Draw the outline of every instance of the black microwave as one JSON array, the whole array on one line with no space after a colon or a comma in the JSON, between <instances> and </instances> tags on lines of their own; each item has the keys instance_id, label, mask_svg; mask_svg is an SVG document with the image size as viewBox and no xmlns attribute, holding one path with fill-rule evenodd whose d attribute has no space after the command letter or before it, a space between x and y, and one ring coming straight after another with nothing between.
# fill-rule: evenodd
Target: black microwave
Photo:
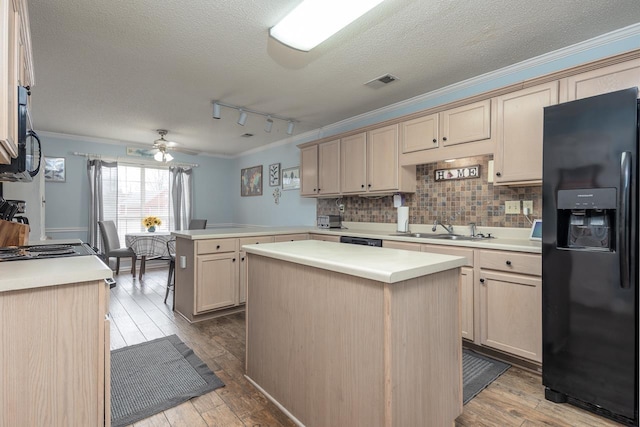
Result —
<instances>
[{"instance_id":1,"label":"black microwave","mask_svg":"<svg viewBox=\"0 0 640 427\"><path fill-rule=\"evenodd\" d=\"M18 115L17 119L18 141L18 153L16 158L12 158L10 164L0 165L0 181L29 182L38 174L40 168L41 158L41 146L40 141L36 133L32 130L28 130L28 100L29 92L27 88L18 85Z\"/></svg>"}]
</instances>

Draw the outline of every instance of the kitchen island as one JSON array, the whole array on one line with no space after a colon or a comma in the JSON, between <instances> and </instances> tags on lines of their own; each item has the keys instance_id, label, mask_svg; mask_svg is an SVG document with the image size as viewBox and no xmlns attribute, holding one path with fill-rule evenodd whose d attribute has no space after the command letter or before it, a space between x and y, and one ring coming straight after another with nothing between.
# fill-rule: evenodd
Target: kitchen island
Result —
<instances>
[{"instance_id":1,"label":"kitchen island","mask_svg":"<svg viewBox=\"0 0 640 427\"><path fill-rule=\"evenodd\" d=\"M242 247L248 254L247 337L246 375L248 379L289 415L300 426L451 426L462 411L462 381L459 297L459 267L466 263L462 257L316 241L297 241Z\"/></svg>"}]
</instances>

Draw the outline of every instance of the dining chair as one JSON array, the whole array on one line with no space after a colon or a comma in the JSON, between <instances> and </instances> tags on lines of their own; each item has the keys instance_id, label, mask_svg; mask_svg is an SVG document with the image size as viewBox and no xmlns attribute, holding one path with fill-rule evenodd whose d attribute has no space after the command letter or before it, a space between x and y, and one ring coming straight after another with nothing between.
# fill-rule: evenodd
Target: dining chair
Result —
<instances>
[{"instance_id":1,"label":"dining chair","mask_svg":"<svg viewBox=\"0 0 640 427\"><path fill-rule=\"evenodd\" d=\"M206 229L207 219L191 219L189 223L188 229L191 230Z\"/></svg>"},{"instance_id":2,"label":"dining chair","mask_svg":"<svg viewBox=\"0 0 640 427\"><path fill-rule=\"evenodd\" d=\"M170 287L173 286L174 290L174 297L175 295L175 269L176 247L176 241L177 240L173 239L166 242L167 250L169 254L170 258L168 277L165 297L164 302L166 304L167 299L169 292Z\"/></svg>"},{"instance_id":3,"label":"dining chair","mask_svg":"<svg viewBox=\"0 0 640 427\"><path fill-rule=\"evenodd\" d=\"M116 227L114 221L108 220L110 221L98 221L101 235L104 246L104 251L107 263L108 264L111 257L116 257L116 274L119 274L120 258L132 258L131 274L135 277L136 267L136 254L131 248L121 247Z\"/></svg>"}]
</instances>

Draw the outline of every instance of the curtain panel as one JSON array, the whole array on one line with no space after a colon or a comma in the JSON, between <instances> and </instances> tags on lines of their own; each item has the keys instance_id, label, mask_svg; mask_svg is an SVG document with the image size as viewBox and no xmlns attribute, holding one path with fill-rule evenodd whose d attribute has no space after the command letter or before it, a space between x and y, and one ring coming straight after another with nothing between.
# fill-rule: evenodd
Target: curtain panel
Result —
<instances>
[{"instance_id":1,"label":"curtain panel","mask_svg":"<svg viewBox=\"0 0 640 427\"><path fill-rule=\"evenodd\" d=\"M89 182L90 198L89 221L89 231L88 242L92 247L96 247L103 251L103 245L100 236L98 222L105 219L104 201L105 199L105 190L103 185L104 175L108 177L110 182L114 182L117 188L117 162L108 162L97 159L89 159L87 162L87 173ZM112 194L111 188L107 188L107 194ZM117 197L117 191L114 196Z\"/></svg>"},{"instance_id":2,"label":"curtain panel","mask_svg":"<svg viewBox=\"0 0 640 427\"><path fill-rule=\"evenodd\" d=\"M173 212L175 230L184 230L188 229L189 223L192 218L192 175L193 171L191 168L175 167L170 167L171 181L171 197Z\"/></svg>"}]
</instances>

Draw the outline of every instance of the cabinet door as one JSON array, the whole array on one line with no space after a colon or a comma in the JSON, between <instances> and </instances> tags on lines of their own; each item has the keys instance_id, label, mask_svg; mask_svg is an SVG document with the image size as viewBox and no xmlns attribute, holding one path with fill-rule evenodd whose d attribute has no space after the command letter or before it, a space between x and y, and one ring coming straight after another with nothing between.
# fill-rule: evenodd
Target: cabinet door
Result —
<instances>
[{"instance_id":1,"label":"cabinet door","mask_svg":"<svg viewBox=\"0 0 640 427\"><path fill-rule=\"evenodd\" d=\"M640 87L640 59L637 59L598 69L565 78L566 87L563 87L562 101L570 101L634 87Z\"/></svg>"},{"instance_id":2,"label":"cabinet door","mask_svg":"<svg viewBox=\"0 0 640 427\"><path fill-rule=\"evenodd\" d=\"M314 196L317 194L318 182L318 145L311 146L301 149L301 169L300 173L301 179L301 196Z\"/></svg>"},{"instance_id":3,"label":"cabinet door","mask_svg":"<svg viewBox=\"0 0 640 427\"><path fill-rule=\"evenodd\" d=\"M317 195L339 194L340 190L340 140L336 140L319 144L318 149L318 188Z\"/></svg>"},{"instance_id":4,"label":"cabinet door","mask_svg":"<svg viewBox=\"0 0 640 427\"><path fill-rule=\"evenodd\" d=\"M339 243L340 241L340 237L338 236L329 235L317 234L310 234L310 239L313 240L326 241L331 242L335 242Z\"/></svg>"},{"instance_id":5,"label":"cabinet door","mask_svg":"<svg viewBox=\"0 0 640 427\"><path fill-rule=\"evenodd\" d=\"M0 145L2 149L2 163L10 163L8 156L16 158L18 145L17 138L17 89L20 67L20 33L21 25L19 12L14 7L14 1L9 0L3 2L0 6L0 17L2 24L0 28L0 53L1 57L0 62Z\"/></svg>"},{"instance_id":6,"label":"cabinet door","mask_svg":"<svg viewBox=\"0 0 640 427\"><path fill-rule=\"evenodd\" d=\"M196 314L224 307L236 305L237 298L238 276L238 264L237 260L238 254L235 252L230 253L196 256L197 279L195 301L196 299Z\"/></svg>"},{"instance_id":7,"label":"cabinet door","mask_svg":"<svg viewBox=\"0 0 640 427\"><path fill-rule=\"evenodd\" d=\"M240 262L239 269L239 294L238 303L242 304L246 303L247 289L247 257L246 252L240 250L239 255Z\"/></svg>"},{"instance_id":8,"label":"cabinet door","mask_svg":"<svg viewBox=\"0 0 640 427\"><path fill-rule=\"evenodd\" d=\"M388 240L383 240L383 247L387 248L404 250L415 251L421 252L421 244L417 243L398 241Z\"/></svg>"},{"instance_id":9,"label":"cabinet door","mask_svg":"<svg viewBox=\"0 0 640 427\"><path fill-rule=\"evenodd\" d=\"M558 104L558 81L525 89L504 95L497 98L498 118L497 143L495 154L494 179L495 183L538 182L542 180L543 119L543 107Z\"/></svg>"},{"instance_id":10,"label":"cabinet door","mask_svg":"<svg viewBox=\"0 0 640 427\"><path fill-rule=\"evenodd\" d=\"M398 154L399 156L398 124L389 126L373 130L368 133L367 150L368 154L367 181L367 191L380 191L397 190L399 185L398 169L399 165Z\"/></svg>"},{"instance_id":11,"label":"cabinet door","mask_svg":"<svg viewBox=\"0 0 640 427\"><path fill-rule=\"evenodd\" d=\"M367 178L366 173L366 160L367 142L366 133L361 133L341 139L341 151L342 155L341 160L342 180L342 184L341 188L343 193L361 193L366 191Z\"/></svg>"},{"instance_id":12,"label":"cabinet door","mask_svg":"<svg viewBox=\"0 0 640 427\"><path fill-rule=\"evenodd\" d=\"M538 362L542 362L542 334L541 277L520 275L481 270L480 286L481 332L481 344L509 353Z\"/></svg>"},{"instance_id":13,"label":"cabinet door","mask_svg":"<svg viewBox=\"0 0 640 427\"><path fill-rule=\"evenodd\" d=\"M473 268L467 267L462 267L460 271L460 297L461 327L462 337L473 342L474 336L474 272Z\"/></svg>"},{"instance_id":14,"label":"cabinet door","mask_svg":"<svg viewBox=\"0 0 640 427\"><path fill-rule=\"evenodd\" d=\"M438 138L439 120L439 114L437 113L400 123L402 146L402 152L405 153L438 148L439 144Z\"/></svg>"},{"instance_id":15,"label":"cabinet door","mask_svg":"<svg viewBox=\"0 0 640 427\"><path fill-rule=\"evenodd\" d=\"M441 113L441 117L442 129L440 133L443 146L447 146L464 143L489 139L491 136L491 100L485 100L445 111Z\"/></svg>"},{"instance_id":16,"label":"cabinet door","mask_svg":"<svg viewBox=\"0 0 640 427\"><path fill-rule=\"evenodd\" d=\"M274 238L274 242L287 242L292 241L307 240L309 239L308 234L304 233L298 233L300 234L295 234L275 235Z\"/></svg>"}]
</instances>

